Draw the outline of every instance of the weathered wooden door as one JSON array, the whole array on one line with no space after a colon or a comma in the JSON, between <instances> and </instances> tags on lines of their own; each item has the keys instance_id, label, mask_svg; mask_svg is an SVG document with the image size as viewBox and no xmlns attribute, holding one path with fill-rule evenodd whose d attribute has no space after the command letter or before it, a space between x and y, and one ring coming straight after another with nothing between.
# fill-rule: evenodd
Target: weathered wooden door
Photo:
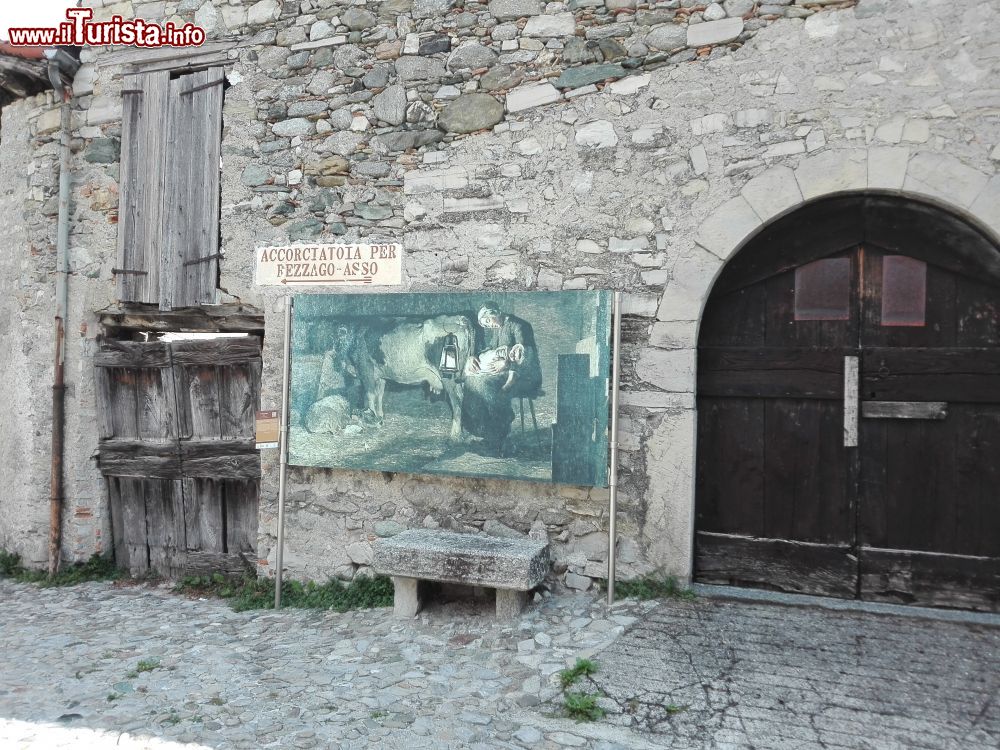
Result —
<instances>
[{"instance_id":1,"label":"weathered wooden door","mask_svg":"<svg viewBox=\"0 0 1000 750\"><path fill-rule=\"evenodd\" d=\"M867 248L861 259L863 266L860 387L858 552L860 569L859 592L860 598L1000 610L1000 288L920 260Z\"/></svg>"},{"instance_id":2,"label":"weathered wooden door","mask_svg":"<svg viewBox=\"0 0 1000 750\"><path fill-rule=\"evenodd\" d=\"M873 241L833 253L821 242L803 262L789 263L795 242L769 243L786 257L743 266L714 293L705 311L699 345L699 418L695 575L698 580L865 599L1000 610L1000 283L993 268L969 263L897 228L904 242L881 248Z\"/></svg>"},{"instance_id":3,"label":"weathered wooden door","mask_svg":"<svg viewBox=\"0 0 1000 750\"><path fill-rule=\"evenodd\" d=\"M242 571L255 563L260 463L254 444L254 418L258 403L261 362L259 338L250 336L199 341L155 342L105 341L95 358L100 439L98 464L108 483L116 561L135 575L150 571L167 576L213 571Z\"/></svg>"}]
</instances>

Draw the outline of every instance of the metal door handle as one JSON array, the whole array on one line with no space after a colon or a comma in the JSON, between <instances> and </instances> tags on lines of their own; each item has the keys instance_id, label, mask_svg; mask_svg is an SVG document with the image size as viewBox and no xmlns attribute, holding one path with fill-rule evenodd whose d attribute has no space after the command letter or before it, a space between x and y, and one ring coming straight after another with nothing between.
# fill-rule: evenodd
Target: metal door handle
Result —
<instances>
[{"instance_id":1,"label":"metal door handle","mask_svg":"<svg viewBox=\"0 0 1000 750\"><path fill-rule=\"evenodd\" d=\"M857 447L858 443L859 389L859 356L844 356L844 447Z\"/></svg>"}]
</instances>

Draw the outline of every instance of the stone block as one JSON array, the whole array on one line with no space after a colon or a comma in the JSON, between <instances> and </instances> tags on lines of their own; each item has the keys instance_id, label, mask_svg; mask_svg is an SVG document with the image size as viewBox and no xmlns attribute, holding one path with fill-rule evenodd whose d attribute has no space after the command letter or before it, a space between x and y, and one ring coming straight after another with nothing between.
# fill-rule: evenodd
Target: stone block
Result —
<instances>
[{"instance_id":1,"label":"stone block","mask_svg":"<svg viewBox=\"0 0 1000 750\"><path fill-rule=\"evenodd\" d=\"M512 539L425 529L411 529L392 537L377 540L374 544L373 568L383 574L485 587L524 590L531 590L543 580L549 569L549 553L547 544L533 539Z\"/></svg>"},{"instance_id":2,"label":"stone block","mask_svg":"<svg viewBox=\"0 0 1000 750\"><path fill-rule=\"evenodd\" d=\"M450 169L419 172L409 172L404 177L404 193L409 195L433 192L450 189L459 189L468 186L468 176L466 170L461 167L450 168Z\"/></svg>"},{"instance_id":3,"label":"stone block","mask_svg":"<svg viewBox=\"0 0 1000 750\"><path fill-rule=\"evenodd\" d=\"M664 349L690 349L695 347L697 342L697 321L692 320L688 321L658 321L652 325L649 342L651 346Z\"/></svg>"},{"instance_id":4,"label":"stone block","mask_svg":"<svg viewBox=\"0 0 1000 750\"><path fill-rule=\"evenodd\" d=\"M541 15L530 17L521 34L527 37L549 37L568 36L573 34L575 29L575 16L569 12L550 15Z\"/></svg>"},{"instance_id":5,"label":"stone block","mask_svg":"<svg viewBox=\"0 0 1000 750\"><path fill-rule=\"evenodd\" d=\"M634 94L649 84L651 80L651 74L645 72L644 74L632 75L617 81L613 81L604 88L605 92L617 95L629 95Z\"/></svg>"},{"instance_id":6,"label":"stone block","mask_svg":"<svg viewBox=\"0 0 1000 750\"><path fill-rule=\"evenodd\" d=\"M762 222L760 218L743 196L736 196L715 210L702 224L696 237L697 243L722 259L728 258L746 238L758 229Z\"/></svg>"},{"instance_id":7,"label":"stone block","mask_svg":"<svg viewBox=\"0 0 1000 750\"><path fill-rule=\"evenodd\" d=\"M722 263L719 257L699 247L694 247L690 253L677 259L671 269L671 277L665 288L657 314L657 319L663 321L699 320L703 302Z\"/></svg>"},{"instance_id":8,"label":"stone block","mask_svg":"<svg viewBox=\"0 0 1000 750\"><path fill-rule=\"evenodd\" d=\"M907 167L909 162L910 152L907 147L887 147L872 147L868 149L867 175L869 188L893 190L901 190L905 180Z\"/></svg>"},{"instance_id":9,"label":"stone block","mask_svg":"<svg viewBox=\"0 0 1000 750\"><path fill-rule=\"evenodd\" d=\"M746 183L741 191L742 195L760 218L765 222L803 203L803 198L793 171L788 167L780 165L771 168Z\"/></svg>"},{"instance_id":10,"label":"stone block","mask_svg":"<svg viewBox=\"0 0 1000 750\"><path fill-rule=\"evenodd\" d=\"M578 145L590 148L600 148L613 147L619 142L612 123L607 120L597 120L582 125L576 128L575 140Z\"/></svg>"},{"instance_id":11,"label":"stone block","mask_svg":"<svg viewBox=\"0 0 1000 750\"><path fill-rule=\"evenodd\" d=\"M537 0L490 0L488 7L490 14L499 21L513 20L524 17L538 16L542 11L542 3Z\"/></svg>"},{"instance_id":12,"label":"stone block","mask_svg":"<svg viewBox=\"0 0 1000 750\"><path fill-rule=\"evenodd\" d=\"M988 179L987 175L965 164L953 156L933 153L918 153L910 159L903 187L905 191L918 193L941 199L944 202L967 209L975 201L987 184Z\"/></svg>"},{"instance_id":13,"label":"stone block","mask_svg":"<svg viewBox=\"0 0 1000 750\"><path fill-rule=\"evenodd\" d=\"M738 17L689 25L687 29L687 46L693 48L725 43L737 39L743 31L744 25L743 19Z\"/></svg>"},{"instance_id":14,"label":"stone block","mask_svg":"<svg viewBox=\"0 0 1000 750\"><path fill-rule=\"evenodd\" d=\"M867 186L867 151L853 150L827 151L804 159L794 172L804 199L809 200L820 196L853 190L864 190Z\"/></svg>"},{"instance_id":15,"label":"stone block","mask_svg":"<svg viewBox=\"0 0 1000 750\"><path fill-rule=\"evenodd\" d=\"M268 23L277 20L280 15L281 7L277 0L262 0L250 6L247 11L247 22L252 25L256 25Z\"/></svg>"},{"instance_id":16,"label":"stone block","mask_svg":"<svg viewBox=\"0 0 1000 750\"><path fill-rule=\"evenodd\" d=\"M636 375L641 381L670 392L695 392L695 349L670 349L646 348L641 350L636 365Z\"/></svg>"},{"instance_id":17,"label":"stone block","mask_svg":"<svg viewBox=\"0 0 1000 750\"><path fill-rule=\"evenodd\" d=\"M988 182L980 194L971 205L970 210L974 218L986 224L996 233L1000 236L1000 175L994 175Z\"/></svg>"},{"instance_id":18,"label":"stone block","mask_svg":"<svg viewBox=\"0 0 1000 750\"><path fill-rule=\"evenodd\" d=\"M517 87L509 92L506 99L506 105L507 111L512 113L558 101L561 93L550 83L544 82L542 83L535 83Z\"/></svg>"},{"instance_id":19,"label":"stone block","mask_svg":"<svg viewBox=\"0 0 1000 750\"><path fill-rule=\"evenodd\" d=\"M654 317L657 313L659 302L659 295L655 294L645 294L630 293L623 295L622 306L622 314L640 317Z\"/></svg>"}]
</instances>

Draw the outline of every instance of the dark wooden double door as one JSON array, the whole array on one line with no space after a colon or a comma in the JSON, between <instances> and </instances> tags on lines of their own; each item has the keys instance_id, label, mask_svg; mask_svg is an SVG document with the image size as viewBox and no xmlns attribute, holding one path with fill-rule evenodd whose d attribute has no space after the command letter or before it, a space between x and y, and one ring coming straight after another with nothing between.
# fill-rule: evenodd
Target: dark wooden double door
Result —
<instances>
[{"instance_id":1,"label":"dark wooden double door","mask_svg":"<svg viewBox=\"0 0 1000 750\"><path fill-rule=\"evenodd\" d=\"M98 402L99 466L108 483L115 555L118 566L135 574L174 576L220 572L238 573L254 567L256 560L260 459L254 440L255 413L259 403L261 362L260 341L255 335L246 337L180 341L104 341L95 357Z\"/></svg>"},{"instance_id":2,"label":"dark wooden double door","mask_svg":"<svg viewBox=\"0 0 1000 750\"><path fill-rule=\"evenodd\" d=\"M734 283L711 297L703 320L699 346L695 575L696 580L852 598L1000 611L1000 284L933 263L933 257L915 258L868 244L847 249L743 283Z\"/></svg>"}]
</instances>

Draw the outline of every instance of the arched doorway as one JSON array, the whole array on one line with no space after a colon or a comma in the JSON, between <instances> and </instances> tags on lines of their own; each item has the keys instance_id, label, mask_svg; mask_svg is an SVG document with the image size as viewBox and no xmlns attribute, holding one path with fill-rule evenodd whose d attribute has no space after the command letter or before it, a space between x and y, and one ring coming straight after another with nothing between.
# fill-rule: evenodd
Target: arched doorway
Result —
<instances>
[{"instance_id":1,"label":"arched doorway","mask_svg":"<svg viewBox=\"0 0 1000 750\"><path fill-rule=\"evenodd\" d=\"M763 228L724 268L708 299L699 333L695 580L864 599L1000 611L1000 251L984 232L952 214L928 203L890 195L856 194L816 200Z\"/></svg>"}]
</instances>

